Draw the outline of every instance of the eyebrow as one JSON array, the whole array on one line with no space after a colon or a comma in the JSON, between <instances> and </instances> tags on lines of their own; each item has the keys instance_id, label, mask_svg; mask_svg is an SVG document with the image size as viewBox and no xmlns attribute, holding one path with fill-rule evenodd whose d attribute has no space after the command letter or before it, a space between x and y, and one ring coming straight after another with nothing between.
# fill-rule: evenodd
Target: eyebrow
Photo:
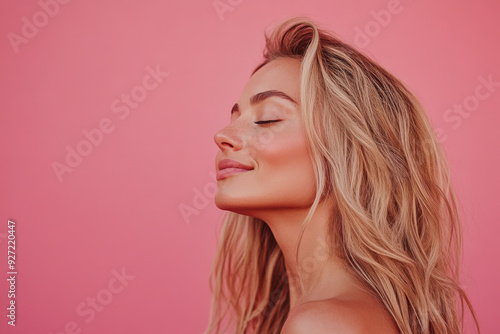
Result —
<instances>
[{"instance_id":1,"label":"eyebrow","mask_svg":"<svg viewBox=\"0 0 500 334\"><path fill-rule=\"evenodd\" d=\"M269 90L261 92L260 92L254 95L250 98L250 105L254 105L267 99L274 96L282 98L290 101L296 104L298 104L295 100L288 95L281 91L275 90ZM235 111L239 111L239 106L236 102L230 111L232 115Z\"/></svg>"}]
</instances>

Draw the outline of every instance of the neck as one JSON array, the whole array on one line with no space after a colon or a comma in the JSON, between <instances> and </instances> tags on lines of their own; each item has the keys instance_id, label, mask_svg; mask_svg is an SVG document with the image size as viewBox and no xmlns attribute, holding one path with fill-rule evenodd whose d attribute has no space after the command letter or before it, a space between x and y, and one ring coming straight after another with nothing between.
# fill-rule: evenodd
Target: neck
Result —
<instances>
[{"instance_id":1,"label":"neck","mask_svg":"<svg viewBox=\"0 0 500 334\"><path fill-rule=\"evenodd\" d=\"M290 310L298 303L335 297L348 290L354 281L339 258L329 252L332 241L328 232L328 226L331 222L332 205L324 201L319 204L311 220L305 229L301 239L297 261L296 254L302 223L308 212L309 208L298 208L283 210L272 210L259 214L259 218L266 222L270 228L284 256L290 291ZM298 281L299 276L303 279Z\"/></svg>"}]
</instances>

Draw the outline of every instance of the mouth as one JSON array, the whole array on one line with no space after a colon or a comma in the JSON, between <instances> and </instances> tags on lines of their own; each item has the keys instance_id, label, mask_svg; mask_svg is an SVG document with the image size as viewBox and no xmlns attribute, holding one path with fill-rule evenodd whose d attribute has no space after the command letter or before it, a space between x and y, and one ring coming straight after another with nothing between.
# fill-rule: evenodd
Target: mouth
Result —
<instances>
[{"instance_id":1,"label":"mouth","mask_svg":"<svg viewBox=\"0 0 500 334\"><path fill-rule=\"evenodd\" d=\"M216 175L216 181L221 180L233 175L241 173L250 171L254 169L252 166L246 165L230 159L222 159L218 164L218 171Z\"/></svg>"},{"instance_id":2,"label":"mouth","mask_svg":"<svg viewBox=\"0 0 500 334\"><path fill-rule=\"evenodd\" d=\"M233 175L245 172L247 172L251 171L251 170L239 168L224 168L226 169L219 170L216 175L216 180L218 181L226 178Z\"/></svg>"}]
</instances>

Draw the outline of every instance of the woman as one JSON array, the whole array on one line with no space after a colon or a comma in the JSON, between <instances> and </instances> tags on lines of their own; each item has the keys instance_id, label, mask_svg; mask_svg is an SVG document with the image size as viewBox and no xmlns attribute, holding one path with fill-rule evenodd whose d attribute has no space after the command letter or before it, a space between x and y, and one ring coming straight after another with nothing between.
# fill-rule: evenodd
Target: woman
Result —
<instances>
[{"instance_id":1,"label":"woman","mask_svg":"<svg viewBox=\"0 0 500 334\"><path fill-rule=\"evenodd\" d=\"M226 213L211 277L213 300L208 332L224 333L234 319L234 333L462 333L463 314L457 308L457 300L473 309L458 280L458 260L461 234L458 212L445 157L426 114L413 94L397 79L371 60L330 34L307 18L294 18L281 23L266 39L265 60L253 72L238 101L231 110L231 123L213 137L220 150L216 158L217 182L216 205Z\"/></svg>"}]
</instances>

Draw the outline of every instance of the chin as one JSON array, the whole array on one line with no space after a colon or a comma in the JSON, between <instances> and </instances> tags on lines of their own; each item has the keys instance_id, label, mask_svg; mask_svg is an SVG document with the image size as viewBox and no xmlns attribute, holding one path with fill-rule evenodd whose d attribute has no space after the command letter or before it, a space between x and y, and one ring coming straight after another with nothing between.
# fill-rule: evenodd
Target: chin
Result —
<instances>
[{"instance_id":1,"label":"chin","mask_svg":"<svg viewBox=\"0 0 500 334\"><path fill-rule=\"evenodd\" d=\"M215 205L220 209L226 211L230 211L239 214L250 216L252 216L252 213L255 212L254 208L248 206L249 202L247 198L239 199L229 198L219 195L215 195Z\"/></svg>"},{"instance_id":2,"label":"chin","mask_svg":"<svg viewBox=\"0 0 500 334\"><path fill-rule=\"evenodd\" d=\"M219 198L216 195L215 200L215 204L219 209L227 211L231 211L240 213L236 211L241 211L243 208L241 204L242 203L238 203L239 201L223 199Z\"/></svg>"}]
</instances>

